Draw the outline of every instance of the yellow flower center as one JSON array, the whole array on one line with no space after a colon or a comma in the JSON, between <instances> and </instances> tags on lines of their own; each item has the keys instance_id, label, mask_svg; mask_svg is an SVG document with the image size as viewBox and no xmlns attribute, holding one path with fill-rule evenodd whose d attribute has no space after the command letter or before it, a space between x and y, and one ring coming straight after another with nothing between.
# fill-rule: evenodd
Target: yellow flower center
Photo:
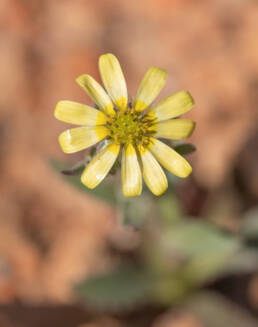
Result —
<instances>
[{"instance_id":1,"label":"yellow flower center","mask_svg":"<svg viewBox=\"0 0 258 327\"><path fill-rule=\"evenodd\" d=\"M116 115L112 116L107 123L107 127L110 131L110 138L119 143L122 144L132 143L134 146L141 144L146 147L149 143L149 137L155 133L154 123L154 119L152 119L150 115L142 115L142 113L134 111L132 108L127 108L126 111L117 112Z\"/></svg>"}]
</instances>

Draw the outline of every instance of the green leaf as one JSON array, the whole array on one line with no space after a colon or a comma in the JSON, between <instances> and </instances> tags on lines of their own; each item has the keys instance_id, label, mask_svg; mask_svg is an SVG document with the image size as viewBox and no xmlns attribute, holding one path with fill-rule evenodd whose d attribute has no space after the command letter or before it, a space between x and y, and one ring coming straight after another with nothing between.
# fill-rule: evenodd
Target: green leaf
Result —
<instances>
[{"instance_id":1,"label":"green leaf","mask_svg":"<svg viewBox=\"0 0 258 327\"><path fill-rule=\"evenodd\" d=\"M170 272L170 273L158 275L157 274L155 282L153 285L153 301L157 303L162 305L171 306L171 304L178 304L184 300L191 292L193 290L189 286L187 282L183 279L180 273Z\"/></svg>"},{"instance_id":2,"label":"green leaf","mask_svg":"<svg viewBox=\"0 0 258 327\"><path fill-rule=\"evenodd\" d=\"M109 183L105 180L98 186L95 189L91 190L86 187L81 183L80 178L79 176L67 176L67 174L64 174L63 177L67 182L71 184L79 190L93 196L95 196L111 204L116 204L116 200L115 187L113 184ZM51 160L50 163L52 167L56 170L61 173L63 171L68 169L66 164L53 160Z\"/></svg>"},{"instance_id":3,"label":"green leaf","mask_svg":"<svg viewBox=\"0 0 258 327\"><path fill-rule=\"evenodd\" d=\"M240 227L240 230L241 236L242 234L244 238L250 240L257 240L258 243L258 208L256 207L247 212L243 218L242 223Z\"/></svg>"},{"instance_id":4,"label":"green leaf","mask_svg":"<svg viewBox=\"0 0 258 327\"><path fill-rule=\"evenodd\" d=\"M81 174L83 171L85 167L85 161L81 161L76 164L72 166L73 167L67 169L61 170L61 173L68 176L72 176L81 175Z\"/></svg>"},{"instance_id":5,"label":"green leaf","mask_svg":"<svg viewBox=\"0 0 258 327\"><path fill-rule=\"evenodd\" d=\"M223 272L223 275L230 274L249 274L258 270L258 251L252 250L248 248L243 248L228 260L227 264Z\"/></svg>"},{"instance_id":6,"label":"green leaf","mask_svg":"<svg viewBox=\"0 0 258 327\"><path fill-rule=\"evenodd\" d=\"M183 144L179 144L174 146L174 150L180 154L181 155L187 155L192 153L196 151L196 147L193 144L189 143L185 143Z\"/></svg>"},{"instance_id":7,"label":"green leaf","mask_svg":"<svg viewBox=\"0 0 258 327\"><path fill-rule=\"evenodd\" d=\"M192 297L185 305L183 309L193 314L200 322L200 326L213 327L223 327L227 326L238 327L258 327L258 320L256 319L248 312L244 309L233 303L226 298L216 293L208 292L202 292Z\"/></svg>"},{"instance_id":8,"label":"green leaf","mask_svg":"<svg viewBox=\"0 0 258 327\"><path fill-rule=\"evenodd\" d=\"M206 223L192 220L185 221L175 226L164 233L163 243L172 250L181 253L182 255L189 256L204 254L209 254L215 252L223 252L227 250L232 250L237 248L238 244L235 238L222 232L216 228Z\"/></svg>"},{"instance_id":9,"label":"green leaf","mask_svg":"<svg viewBox=\"0 0 258 327\"><path fill-rule=\"evenodd\" d=\"M134 197L128 198L124 197L122 191L118 191L120 192L117 192L117 204L121 214L122 222L125 225L136 227L136 228L141 226L150 215L150 211L152 206L152 198L149 192L146 194L144 191L140 197Z\"/></svg>"},{"instance_id":10,"label":"green leaf","mask_svg":"<svg viewBox=\"0 0 258 327\"><path fill-rule=\"evenodd\" d=\"M198 285L207 281L220 275L227 265L229 258L237 252L240 247L240 242L235 238L225 234L205 223L192 221L178 224L163 234L162 238L163 248L167 250L164 251L185 259L182 261L185 262L181 268L185 279L193 285Z\"/></svg>"},{"instance_id":11,"label":"green leaf","mask_svg":"<svg viewBox=\"0 0 258 327\"><path fill-rule=\"evenodd\" d=\"M169 172L166 170L164 170L164 172L166 176L168 181L169 189L173 191L177 185L181 183L182 181L182 179Z\"/></svg>"},{"instance_id":12,"label":"green leaf","mask_svg":"<svg viewBox=\"0 0 258 327\"><path fill-rule=\"evenodd\" d=\"M168 224L173 224L178 223L183 215L182 208L176 194L173 193L168 191L157 199L157 204L161 218Z\"/></svg>"},{"instance_id":13,"label":"green leaf","mask_svg":"<svg viewBox=\"0 0 258 327\"><path fill-rule=\"evenodd\" d=\"M151 284L150 278L148 274L133 267L123 267L117 270L104 275L92 278L78 285L77 290L78 295L86 304L98 307L98 308L108 310L116 310L132 308L138 304L148 302L148 296Z\"/></svg>"}]
</instances>

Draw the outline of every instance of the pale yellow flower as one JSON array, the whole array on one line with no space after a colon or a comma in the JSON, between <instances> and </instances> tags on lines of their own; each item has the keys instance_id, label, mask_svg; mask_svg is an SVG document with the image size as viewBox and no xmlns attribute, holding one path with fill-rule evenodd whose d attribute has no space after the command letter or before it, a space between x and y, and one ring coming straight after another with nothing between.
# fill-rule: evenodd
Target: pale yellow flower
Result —
<instances>
[{"instance_id":1,"label":"pale yellow flower","mask_svg":"<svg viewBox=\"0 0 258 327\"><path fill-rule=\"evenodd\" d=\"M176 140L189 137L194 130L195 124L191 119L172 119L190 110L193 106L194 102L190 94L186 91L181 91L167 97L153 106L152 103L164 86L167 74L164 70L154 67L149 69L141 82L134 100L132 104L128 102L128 97L126 83L119 62L113 54L105 54L99 57L99 69L105 89L89 75L80 75L76 81L86 92L96 105L98 109L71 101L62 101L58 102L54 113L56 118L67 123L84 126L65 130L59 137L60 146L65 153L73 153L88 148L103 140L107 140L101 149L86 167L81 177L81 182L90 189L95 188L107 175L118 157L120 150L122 151L122 178L123 192L126 197L130 197L140 195L142 190L142 176L149 189L156 195L161 195L168 187L167 179L160 164L173 174L182 178L186 177L191 173L192 169L188 162L169 146L156 138L162 138Z\"/></svg>"}]
</instances>

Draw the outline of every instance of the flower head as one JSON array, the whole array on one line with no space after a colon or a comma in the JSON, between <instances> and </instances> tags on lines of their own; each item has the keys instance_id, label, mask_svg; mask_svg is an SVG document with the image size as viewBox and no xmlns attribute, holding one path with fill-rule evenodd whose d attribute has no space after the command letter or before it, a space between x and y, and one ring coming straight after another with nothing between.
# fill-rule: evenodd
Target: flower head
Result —
<instances>
[{"instance_id":1,"label":"flower head","mask_svg":"<svg viewBox=\"0 0 258 327\"><path fill-rule=\"evenodd\" d=\"M142 176L149 189L156 195L161 195L168 187L167 179L160 164L173 174L182 178L186 177L191 173L192 169L188 162L173 149L156 138L161 138L177 140L189 137L194 130L195 124L191 119L173 119L190 110L195 102L187 91L181 91L167 97L153 106L152 103L164 86L167 75L164 70L154 67L149 69L141 82L133 103L128 102L128 97L126 83L119 62L113 54L105 54L99 57L99 69L105 89L89 75L80 75L76 81L86 92L96 105L98 109L71 101L58 101L55 111L55 117L60 120L69 123L83 126L65 130L59 137L60 146L65 153L73 153L88 148L103 140L107 140L101 149L86 167L81 176L81 183L90 188L95 188L107 175L117 159L122 150L122 175L123 193L127 197L140 195L142 190Z\"/></svg>"}]
</instances>

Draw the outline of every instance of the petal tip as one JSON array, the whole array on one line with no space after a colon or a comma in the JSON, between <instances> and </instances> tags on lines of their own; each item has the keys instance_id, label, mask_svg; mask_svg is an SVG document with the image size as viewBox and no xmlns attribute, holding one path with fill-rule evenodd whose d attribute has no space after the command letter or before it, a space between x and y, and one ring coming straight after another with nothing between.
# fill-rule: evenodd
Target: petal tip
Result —
<instances>
[{"instance_id":1,"label":"petal tip","mask_svg":"<svg viewBox=\"0 0 258 327\"><path fill-rule=\"evenodd\" d=\"M190 92L186 90L182 90L182 91L177 92L182 94L181 95L185 97L186 100L187 98L188 106L192 105L191 106L191 108L195 105L195 101L193 97Z\"/></svg>"},{"instance_id":2,"label":"petal tip","mask_svg":"<svg viewBox=\"0 0 258 327\"><path fill-rule=\"evenodd\" d=\"M54 115L56 119L61 120L60 117L60 112L62 108L61 108L63 104L64 104L68 101L63 100L59 100L61 101L58 101L55 107L54 111Z\"/></svg>"},{"instance_id":3,"label":"petal tip","mask_svg":"<svg viewBox=\"0 0 258 327\"><path fill-rule=\"evenodd\" d=\"M67 136L67 132L69 131L65 131L61 133L58 138L58 141L61 148L64 153L69 153L71 152L67 150L67 140L66 142Z\"/></svg>"},{"instance_id":4,"label":"petal tip","mask_svg":"<svg viewBox=\"0 0 258 327\"><path fill-rule=\"evenodd\" d=\"M83 75L78 76L75 80L80 86L85 80L86 78L87 80L89 75L85 74L81 74Z\"/></svg>"},{"instance_id":5,"label":"petal tip","mask_svg":"<svg viewBox=\"0 0 258 327\"><path fill-rule=\"evenodd\" d=\"M179 173L181 174L178 174L178 177L183 178L187 178L192 172L192 166L191 168L190 164L188 164L188 167L183 170L181 170L183 171Z\"/></svg>"},{"instance_id":6,"label":"petal tip","mask_svg":"<svg viewBox=\"0 0 258 327\"><path fill-rule=\"evenodd\" d=\"M87 74L83 74L79 76L74 80L77 82L77 85L78 83L81 87L85 88L85 87L88 83L93 82L93 78L89 75Z\"/></svg>"},{"instance_id":7,"label":"petal tip","mask_svg":"<svg viewBox=\"0 0 258 327\"><path fill-rule=\"evenodd\" d=\"M155 196L160 196L165 193L168 188L168 183L166 178L163 182L163 185L159 185L159 189L158 187L156 188L152 188L151 191Z\"/></svg>"},{"instance_id":8,"label":"petal tip","mask_svg":"<svg viewBox=\"0 0 258 327\"><path fill-rule=\"evenodd\" d=\"M166 75L167 75L167 71L159 67L153 66L148 69L151 71L158 71L164 73Z\"/></svg>"},{"instance_id":9,"label":"petal tip","mask_svg":"<svg viewBox=\"0 0 258 327\"><path fill-rule=\"evenodd\" d=\"M97 186L95 185L92 183L91 184L89 180L85 178L84 173L82 174L80 179L82 184L86 187L90 189L93 189Z\"/></svg>"},{"instance_id":10,"label":"petal tip","mask_svg":"<svg viewBox=\"0 0 258 327\"><path fill-rule=\"evenodd\" d=\"M123 190L123 193L125 197L130 198L128 197L133 197L140 196L142 191L142 190L131 192L130 192Z\"/></svg>"},{"instance_id":11,"label":"petal tip","mask_svg":"<svg viewBox=\"0 0 258 327\"><path fill-rule=\"evenodd\" d=\"M58 114L60 103L62 101L59 101L56 105L54 111L53 115L54 115L55 118L59 120L59 115Z\"/></svg>"},{"instance_id":12,"label":"petal tip","mask_svg":"<svg viewBox=\"0 0 258 327\"><path fill-rule=\"evenodd\" d=\"M105 59L105 58L109 58L108 57L117 59L115 55L111 53L106 53L101 55L100 54L99 61L99 62Z\"/></svg>"}]
</instances>

